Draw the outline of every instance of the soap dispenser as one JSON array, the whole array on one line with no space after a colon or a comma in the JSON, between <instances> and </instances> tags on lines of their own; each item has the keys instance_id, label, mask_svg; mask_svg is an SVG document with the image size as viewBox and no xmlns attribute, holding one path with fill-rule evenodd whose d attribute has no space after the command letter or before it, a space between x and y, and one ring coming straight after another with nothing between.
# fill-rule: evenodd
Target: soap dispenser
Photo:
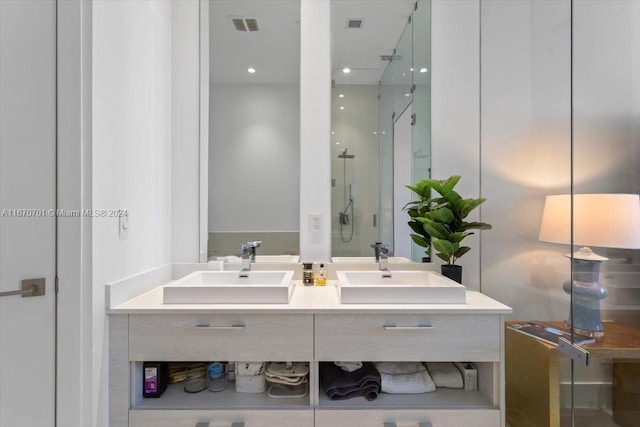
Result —
<instances>
[{"instance_id":1,"label":"soap dispenser","mask_svg":"<svg viewBox=\"0 0 640 427\"><path fill-rule=\"evenodd\" d=\"M305 262L303 264L303 282L304 286L313 286L314 284L314 278L313 263L309 263Z\"/></svg>"},{"instance_id":2,"label":"soap dispenser","mask_svg":"<svg viewBox=\"0 0 640 427\"><path fill-rule=\"evenodd\" d=\"M318 286L326 286L327 280L326 275L325 268L323 263L321 263L319 269L316 274L315 277L315 285Z\"/></svg>"}]
</instances>

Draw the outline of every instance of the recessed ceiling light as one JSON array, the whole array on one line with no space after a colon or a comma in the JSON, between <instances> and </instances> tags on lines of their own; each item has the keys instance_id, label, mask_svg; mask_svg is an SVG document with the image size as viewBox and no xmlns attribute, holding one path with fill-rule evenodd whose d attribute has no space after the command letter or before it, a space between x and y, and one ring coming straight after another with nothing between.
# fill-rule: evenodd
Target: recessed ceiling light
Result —
<instances>
[{"instance_id":1,"label":"recessed ceiling light","mask_svg":"<svg viewBox=\"0 0 640 427\"><path fill-rule=\"evenodd\" d=\"M340 110L344 110L344 106L340 106Z\"/></svg>"},{"instance_id":2,"label":"recessed ceiling light","mask_svg":"<svg viewBox=\"0 0 640 427\"><path fill-rule=\"evenodd\" d=\"M414 70L413 66L412 68L411 66L410 71L413 72Z\"/></svg>"},{"instance_id":3,"label":"recessed ceiling light","mask_svg":"<svg viewBox=\"0 0 640 427\"><path fill-rule=\"evenodd\" d=\"M252 74L256 72L256 69L252 67L249 67L247 70L247 72Z\"/></svg>"},{"instance_id":4,"label":"recessed ceiling light","mask_svg":"<svg viewBox=\"0 0 640 427\"><path fill-rule=\"evenodd\" d=\"M342 69L343 73L347 74L351 72L350 68L346 67L343 70Z\"/></svg>"},{"instance_id":5,"label":"recessed ceiling light","mask_svg":"<svg viewBox=\"0 0 640 427\"><path fill-rule=\"evenodd\" d=\"M405 93L404 96L407 97L411 96L411 93Z\"/></svg>"},{"instance_id":6,"label":"recessed ceiling light","mask_svg":"<svg viewBox=\"0 0 640 427\"><path fill-rule=\"evenodd\" d=\"M385 130L384 132L383 130L382 134L386 134Z\"/></svg>"},{"instance_id":7,"label":"recessed ceiling light","mask_svg":"<svg viewBox=\"0 0 640 427\"><path fill-rule=\"evenodd\" d=\"M339 94L338 97L340 98L344 98L344 94Z\"/></svg>"},{"instance_id":8,"label":"recessed ceiling light","mask_svg":"<svg viewBox=\"0 0 640 427\"><path fill-rule=\"evenodd\" d=\"M335 131L331 131L332 136L334 133L335 135Z\"/></svg>"},{"instance_id":9,"label":"recessed ceiling light","mask_svg":"<svg viewBox=\"0 0 640 427\"><path fill-rule=\"evenodd\" d=\"M340 145L340 142L336 142L336 145Z\"/></svg>"},{"instance_id":10,"label":"recessed ceiling light","mask_svg":"<svg viewBox=\"0 0 640 427\"><path fill-rule=\"evenodd\" d=\"M422 68L418 71L420 71L420 73L425 73L429 70L426 68Z\"/></svg>"},{"instance_id":11,"label":"recessed ceiling light","mask_svg":"<svg viewBox=\"0 0 640 427\"><path fill-rule=\"evenodd\" d=\"M377 132L375 131L372 133L375 135L377 135Z\"/></svg>"}]
</instances>

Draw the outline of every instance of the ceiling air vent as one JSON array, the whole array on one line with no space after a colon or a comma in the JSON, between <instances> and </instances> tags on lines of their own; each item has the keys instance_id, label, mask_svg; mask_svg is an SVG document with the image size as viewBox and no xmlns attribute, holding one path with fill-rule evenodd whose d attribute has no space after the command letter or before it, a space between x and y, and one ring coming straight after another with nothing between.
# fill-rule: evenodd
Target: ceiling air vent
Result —
<instances>
[{"instance_id":1,"label":"ceiling air vent","mask_svg":"<svg viewBox=\"0 0 640 427\"><path fill-rule=\"evenodd\" d=\"M233 24L236 30L245 32L248 31L254 32L255 31L259 31L259 27L256 18L231 18Z\"/></svg>"},{"instance_id":2,"label":"ceiling air vent","mask_svg":"<svg viewBox=\"0 0 640 427\"><path fill-rule=\"evenodd\" d=\"M348 19L347 22L347 28L350 29L361 29L363 24L363 19Z\"/></svg>"},{"instance_id":3,"label":"ceiling air vent","mask_svg":"<svg viewBox=\"0 0 640 427\"><path fill-rule=\"evenodd\" d=\"M247 27L249 31L259 31L259 28L256 19L251 18L249 19L245 19L245 22Z\"/></svg>"}]
</instances>

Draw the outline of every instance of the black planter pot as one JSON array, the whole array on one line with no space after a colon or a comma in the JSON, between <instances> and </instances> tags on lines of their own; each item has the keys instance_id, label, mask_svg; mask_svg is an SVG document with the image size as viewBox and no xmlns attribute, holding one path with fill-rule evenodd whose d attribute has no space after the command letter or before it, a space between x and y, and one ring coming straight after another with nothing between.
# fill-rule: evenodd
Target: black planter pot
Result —
<instances>
[{"instance_id":1,"label":"black planter pot","mask_svg":"<svg viewBox=\"0 0 640 427\"><path fill-rule=\"evenodd\" d=\"M451 279L461 284L462 282L462 266L456 265L441 265L441 271L442 275Z\"/></svg>"}]
</instances>

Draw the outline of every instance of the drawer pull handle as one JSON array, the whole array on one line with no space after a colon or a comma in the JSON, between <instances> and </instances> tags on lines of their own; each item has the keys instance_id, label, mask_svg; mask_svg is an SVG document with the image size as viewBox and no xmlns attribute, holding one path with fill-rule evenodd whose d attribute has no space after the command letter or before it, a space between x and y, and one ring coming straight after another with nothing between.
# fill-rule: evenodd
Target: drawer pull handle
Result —
<instances>
[{"instance_id":1,"label":"drawer pull handle","mask_svg":"<svg viewBox=\"0 0 640 427\"><path fill-rule=\"evenodd\" d=\"M240 325L220 326L211 326L208 324L200 324L195 326L196 329L201 330L243 330L245 327L245 325L239 324Z\"/></svg>"},{"instance_id":2,"label":"drawer pull handle","mask_svg":"<svg viewBox=\"0 0 640 427\"><path fill-rule=\"evenodd\" d=\"M194 426L197 427L210 427L210 423L208 422L199 422ZM244 427L246 423L242 422L233 422L231 425L231 427Z\"/></svg>"},{"instance_id":3,"label":"drawer pull handle","mask_svg":"<svg viewBox=\"0 0 640 427\"><path fill-rule=\"evenodd\" d=\"M418 424L419 427L433 427L432 423L428 421L423 421ZM397 424L394 422L384 422L383 427L397 427Z\"/></svg>"},{"instance_id":4,"label":"drawer pull handle","mask_svg":"<svg viewBox=\"0 0 640 427\"><path fill-rule=\"evenodd\" d=\"M435 326L429 325L406 326L387 325L384 325L384 329L387 330L433 330Z\"/></svg>"}]
</instances>

